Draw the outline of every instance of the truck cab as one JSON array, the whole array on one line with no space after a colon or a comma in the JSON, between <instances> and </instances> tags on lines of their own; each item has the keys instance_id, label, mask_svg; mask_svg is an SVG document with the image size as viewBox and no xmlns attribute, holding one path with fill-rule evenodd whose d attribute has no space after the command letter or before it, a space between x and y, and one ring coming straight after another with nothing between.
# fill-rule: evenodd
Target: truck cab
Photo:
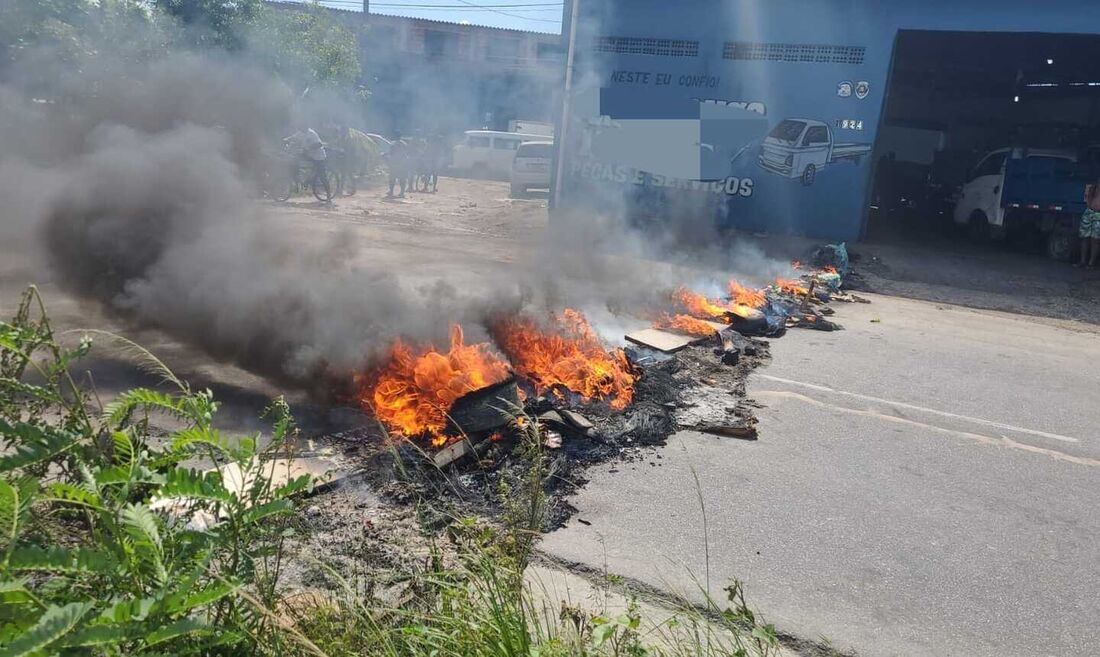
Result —
<instances>
[{"instance_id":1,"label":"truck cab","mask_svg":"<svg viewBox=\"0 0 1100 657\"><path fill-rule=\"evenodd\" d=\"M862 157L871 153L871 144L836 143L831 127L824 122L811 119L789 118L780 122L767 136L761 144L758 162L761 167L770 172L792 179L799 179L803 185L810 186L815 182L817 174L831 164L846 159L858 164Z\"/></svg>"}]
</instances>

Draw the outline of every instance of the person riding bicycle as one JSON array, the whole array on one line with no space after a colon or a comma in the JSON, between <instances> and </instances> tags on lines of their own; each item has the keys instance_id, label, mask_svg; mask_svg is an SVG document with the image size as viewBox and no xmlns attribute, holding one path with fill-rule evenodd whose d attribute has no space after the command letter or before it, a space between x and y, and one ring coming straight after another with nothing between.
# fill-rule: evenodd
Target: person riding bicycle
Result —
<instances>
[{"instance_id":1,"label":"person riding bicycle","mask_svg":"<svg viewBox=\"0 0 1100 657\"><path fill-rule=\"evenodd\" d=\"M314 177L321 181L328 196L332 196L326 173L326 166L327 154L324 143L316 131L304 123L299 130L283 140L295 156L295 160L292 165L292 176L296 179L298 168L304 161L312 166Z\"/></svg>"}]
</instances>

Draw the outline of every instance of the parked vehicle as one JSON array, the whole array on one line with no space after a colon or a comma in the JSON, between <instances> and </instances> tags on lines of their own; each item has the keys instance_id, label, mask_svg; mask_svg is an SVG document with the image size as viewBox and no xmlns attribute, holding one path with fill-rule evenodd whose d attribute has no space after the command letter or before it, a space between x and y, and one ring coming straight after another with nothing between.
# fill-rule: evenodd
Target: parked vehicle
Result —
<instances>
[{"instance_id":1,"label":"parked vehicle","mask_svg":"<svg viewBox=\"0 0 1100 657\"><path fill-rule=\"evenodd\" d=\"M817 174L831 164L847 159L858 164L864 156L870 156L872 144L848 143L835 143L832 130L825 122L809 119L790 118L782 121L770 132L761 145L758 160L759 165L766 170L793 179L800 179L803 185L810 186L815 182Z\"/></svg>"},{"instance_id":2,"label":"parked vehicle","mask_svg":"<svg viewBox=\"0 0 1100 657\"><path fill-rule=\"evenodd\" d=\"M554 138L554 123L545 122L522 120L510 120L508 126L508 131L513 133L534 134L541 135L547 138Z\"/></svg>"},{"instance_id":3,"label":"parked vehicle","mask_svg":"<svg viewBox=\"0 0 1100 657\"><path fill-rule=\"evenodd\" d=\"M492 178L505 179L509 177L515 153L521 143L529 141L546 141L546 136L520 133L480 130L466 131L464 140L454 147L452 165L458 172L476 178Z\"/></svg>"},{"instance_id":4,"label":"parked vehicle","mask_svg":"<svg viewBox=\"0 0 1100 657\"><path fill-rule=\"evenodd\" d=\"M1045 240L1048 254L1055 259L1068 260L1076 247L1077 223L1085 208L1083 198L1085 186L1096 180L1098 169L1091 150L1083 156L1068 150L1015 149L1003 148L991 152L981 159L964 186L954 212L954 223L965 227L974 240L1016 238Z\"/></svg>"},{"instance_id":5,"label":"parked vehicle","mask_svg":"<svg viewBox=\"0 0 1100 657\"><path fill-rule=\"evenodd\" d=\"M524 195L531 188L542 188L549 189L551 182L551 166L554 145L553 141L538 141L536 142L525 142L520 145L516 152L511 171L511 196L516 197Z\"/></svg>"}]
</instances>

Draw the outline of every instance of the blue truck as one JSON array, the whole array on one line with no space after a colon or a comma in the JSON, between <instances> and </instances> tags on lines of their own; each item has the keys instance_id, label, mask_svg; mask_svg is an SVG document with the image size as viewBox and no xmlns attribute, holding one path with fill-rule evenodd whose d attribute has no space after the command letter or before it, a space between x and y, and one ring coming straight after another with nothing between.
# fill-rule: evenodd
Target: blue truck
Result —
<instances>
[{"instance_id":1,"label":"blue truck","mask_svg":"<svg viewBox=\"0 0 1100 657\"><path fill-rule=\"evenodd\" d=\"M1077 151L1004 148L993 151L980 160L962 191L955 208L954 217L957 224L965 225L973 238L1011 239L1027 242L1042 240L1050 257L1061 260L1070 260L1078 246L1077 232L1080 218L1085 209L1084 194L1086 186L1096 182L1100 173L1100 150L1093 148Z\"/></svg>"}]
</instances>

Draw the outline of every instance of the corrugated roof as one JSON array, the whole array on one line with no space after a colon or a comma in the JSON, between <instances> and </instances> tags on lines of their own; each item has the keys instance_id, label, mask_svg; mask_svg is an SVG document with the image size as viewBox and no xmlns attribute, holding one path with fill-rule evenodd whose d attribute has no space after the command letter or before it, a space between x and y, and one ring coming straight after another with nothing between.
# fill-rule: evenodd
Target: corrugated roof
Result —
<instances>
[{"instance_id":1,"label":"corrugated roof","mask_svg":"<svg viewBox=\"0 0 1100 657\"><path fill-rule=\"evenodd\" d=\"M371 11L370 16L377 16L390 19L397 19L454 26L462 28L475 28L481 30L490 30L523 34L532 34L554 36L561 36L561 32L554 32L508 28L477 24L472 22L468 23L382 13ZM289 8L297 8L309 3L303 1L283 0L266 0L266 4L274 6L281 6ZM362 15L362 11L328 6L322 4L321 7L327 10L341 13Z\"/></svg>"}]
</instances>

